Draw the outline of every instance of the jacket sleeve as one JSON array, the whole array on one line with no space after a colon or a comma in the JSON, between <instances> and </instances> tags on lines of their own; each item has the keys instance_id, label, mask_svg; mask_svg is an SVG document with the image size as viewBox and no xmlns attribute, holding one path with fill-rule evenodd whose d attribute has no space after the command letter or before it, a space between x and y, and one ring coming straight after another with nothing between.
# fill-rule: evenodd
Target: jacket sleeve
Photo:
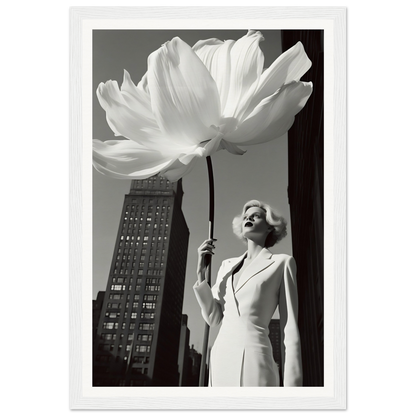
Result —
<instances>
[{"instance_id":1,"label":"jacket sleeve","mask_svg":"<svg viewBox=\"0 0 416 416\"><path fill-rule=\"evenodd\" d=\"M215 326L219 324L222 320L223 316L223 294L220 293L221 271L223 267L224 262L220 268L217 276L217 280L214 286L211 288L205 280L201 283L196 282L193 288L198 302L201 308L201 312L203 317L207 324L211 326Z\"/></svg>"},{"instance_id":2,"label":"jacket sleeve","mask_svg":"<svg viewBox=\"0 0 416 416\"><path fill-rule=\"evenodd\" d=\"M281 347L282 356L283 378L283 383L285 387L290 386L302 386L303 377L302 370L301 345L298 324L298 297L296 277L296 263L293 257L288 257L285 263L283 278L280 286L279 301L280 322L282 349Z\"/></svg>"}]
</instances>

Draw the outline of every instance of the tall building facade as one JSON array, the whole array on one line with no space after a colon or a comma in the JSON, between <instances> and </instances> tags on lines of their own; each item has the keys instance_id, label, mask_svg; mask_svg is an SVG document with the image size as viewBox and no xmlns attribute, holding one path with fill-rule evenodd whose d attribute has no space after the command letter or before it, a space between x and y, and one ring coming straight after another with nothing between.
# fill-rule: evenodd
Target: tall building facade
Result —
<instances>
[{"instance_id":1,"label":"tall building facade","mask_svg":"<svg viewBox=\"0 0 416 416\"><path fill-rule=\"evenodd\" d=\"M188 315L182 315L181 329L179 349L178 359L179 381L179 386L187 386L188 380L188 375L190 356L190 349L189 345L190 335L190 331L187 325L188 321Z\"/></svg>"},{"instance_id":2,"label":"tall building facade","mask_svg":"<svg viewBox=\"0 0 416 416\"><path fill-rule=\"evenodd\" d=\"M202 358L202 354L197 351L192 343L189 353L190 361L190 370L188 373L188 379L187 386L199 386L199 380ZM209 374L208 370L208 366L206 363L205 372L205 377L204 386L208 385Z\"/></svg>"},{"instance_id":3,"label":"tall building facade","mask_svg":"<svg viewBox=\"0 0 416 416\"><path fill-rule=\"evenodd\" d=\"M323 229L324 219L323 186L324 164L323 116L324 112L323 93L324 32L320 30L282 30L282 51L287 50L298 41L302 42L308 55L312 62L312 67L301 79L313 82L313 93L304 108L296 117L295 122L288 133L288 174L289 178L288 191L291 219L293 255L297 263L297 279L299 299L299 316L298 320L302 346L303 386L324 386L324 336L324 315L323 304L324 282L324 250Z\"/></svg>"},{"instance_id":4,"label":"tall building facade","mask_svg":"<svg viewBox=\"0 0 416 416\"><path fill-rule=\"evenodd\" d=\"M105 295L105 291L101 291L97 293L97 297L96 300L93 300L92 317L92 332L93 346L93 350L94 352L96 348L97 334L99 323L100 318L103 306Z\"/></svg>"},{"instance_id":5,"label":"tall building facade","mask_svg":"<svg viewBox=\"0 0 416 416\"><path fill-rule=\"evenodd\" d=\"M280 385L283 386L282 369L281 346L281 341L282 339L280 331L280 319L272 319L269 324L269 336L271 343L273 351L273 357L278 366L279 370L280 381Z\"/></svg>"},{"instance_id":6,"label":"tall building facade","mask_svg":"<svg viewBox=\"0 0 416 416\"><path fill-rule=\"evenodd\" d=\"M125 197L101 314L97 330L93 361L93 386L179 386L178 357L182 316L182 311L189 232L181 207L183 194L181 180L174 183L158 176L143 180L132 180L130 191Z\"/></svg>"}]
</instances>

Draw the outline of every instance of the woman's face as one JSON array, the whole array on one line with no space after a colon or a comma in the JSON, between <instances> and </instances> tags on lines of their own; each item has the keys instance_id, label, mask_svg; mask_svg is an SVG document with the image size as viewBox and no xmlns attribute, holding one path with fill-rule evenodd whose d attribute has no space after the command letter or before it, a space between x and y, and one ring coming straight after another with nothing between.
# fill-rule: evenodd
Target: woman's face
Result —
<instances>
[{"instance_id":1,"label":"woman's face","mask_svg":"<svg viewBox=\"0 0 416 416\"><path fill-rule=\"evenodd\" d=\"M266 220L266 214L264 210L258 207L250 207L245 213L243 217L242 229L243 235L246 239L256 240L261 239L266 237L270 231L270 227Z\"/></svg>"}]
</instances>

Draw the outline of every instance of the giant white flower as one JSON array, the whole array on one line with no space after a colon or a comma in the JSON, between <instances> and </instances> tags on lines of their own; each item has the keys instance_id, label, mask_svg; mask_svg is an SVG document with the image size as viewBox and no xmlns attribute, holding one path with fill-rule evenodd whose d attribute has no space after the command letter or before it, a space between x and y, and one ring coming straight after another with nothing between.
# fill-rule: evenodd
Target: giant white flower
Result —
<instances>
[{"instance_id":1,"label":"giant white flower","mask_svg":"<svg viewBox=\"0 0 416 416\"><path fill-rule=\"evenodd\" d=\"M238 145L247 146L266 142L282 136L293 124L295 115L303 108L312 92L312 83L299 81L303 74L310 68L311 64L300 42L278 57L270 67L264 70L264 57L258 43L264 38L259 31L250 31L237 41L212 39L197 42L193 48L176 36L149 56L147 72L137 86L133 83L128 72L124 71L124 79L120 89L117 82L112 80L100 84L97 90L98 99L106 114L107 121L114 134L124 138L104 141L93 140L93 164L98 171L116 178L143 179L159 173L174 182L189 172L198 158L210 156L219 149L225 149L232 153L241 155L245 152Z\"/></svg>"}]
</instances>

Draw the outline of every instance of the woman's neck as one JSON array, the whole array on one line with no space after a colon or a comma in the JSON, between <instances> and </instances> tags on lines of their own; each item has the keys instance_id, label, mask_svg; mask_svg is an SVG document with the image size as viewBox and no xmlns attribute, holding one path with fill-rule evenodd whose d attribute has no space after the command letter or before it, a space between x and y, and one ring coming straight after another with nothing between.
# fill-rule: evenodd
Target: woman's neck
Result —
<instances>
[{"instance_id":1,"label":"woman's neck","mask_svg":"<svg viewBox=\"0 0 416 416\"><path fill-rule=\"evenodd\" d=\"M264 244L259 244L253 241L248 239L247 242L248 243L247 248L247 259L254 259L261 251L264 247Z\"/></svg>"}]
</instances>

